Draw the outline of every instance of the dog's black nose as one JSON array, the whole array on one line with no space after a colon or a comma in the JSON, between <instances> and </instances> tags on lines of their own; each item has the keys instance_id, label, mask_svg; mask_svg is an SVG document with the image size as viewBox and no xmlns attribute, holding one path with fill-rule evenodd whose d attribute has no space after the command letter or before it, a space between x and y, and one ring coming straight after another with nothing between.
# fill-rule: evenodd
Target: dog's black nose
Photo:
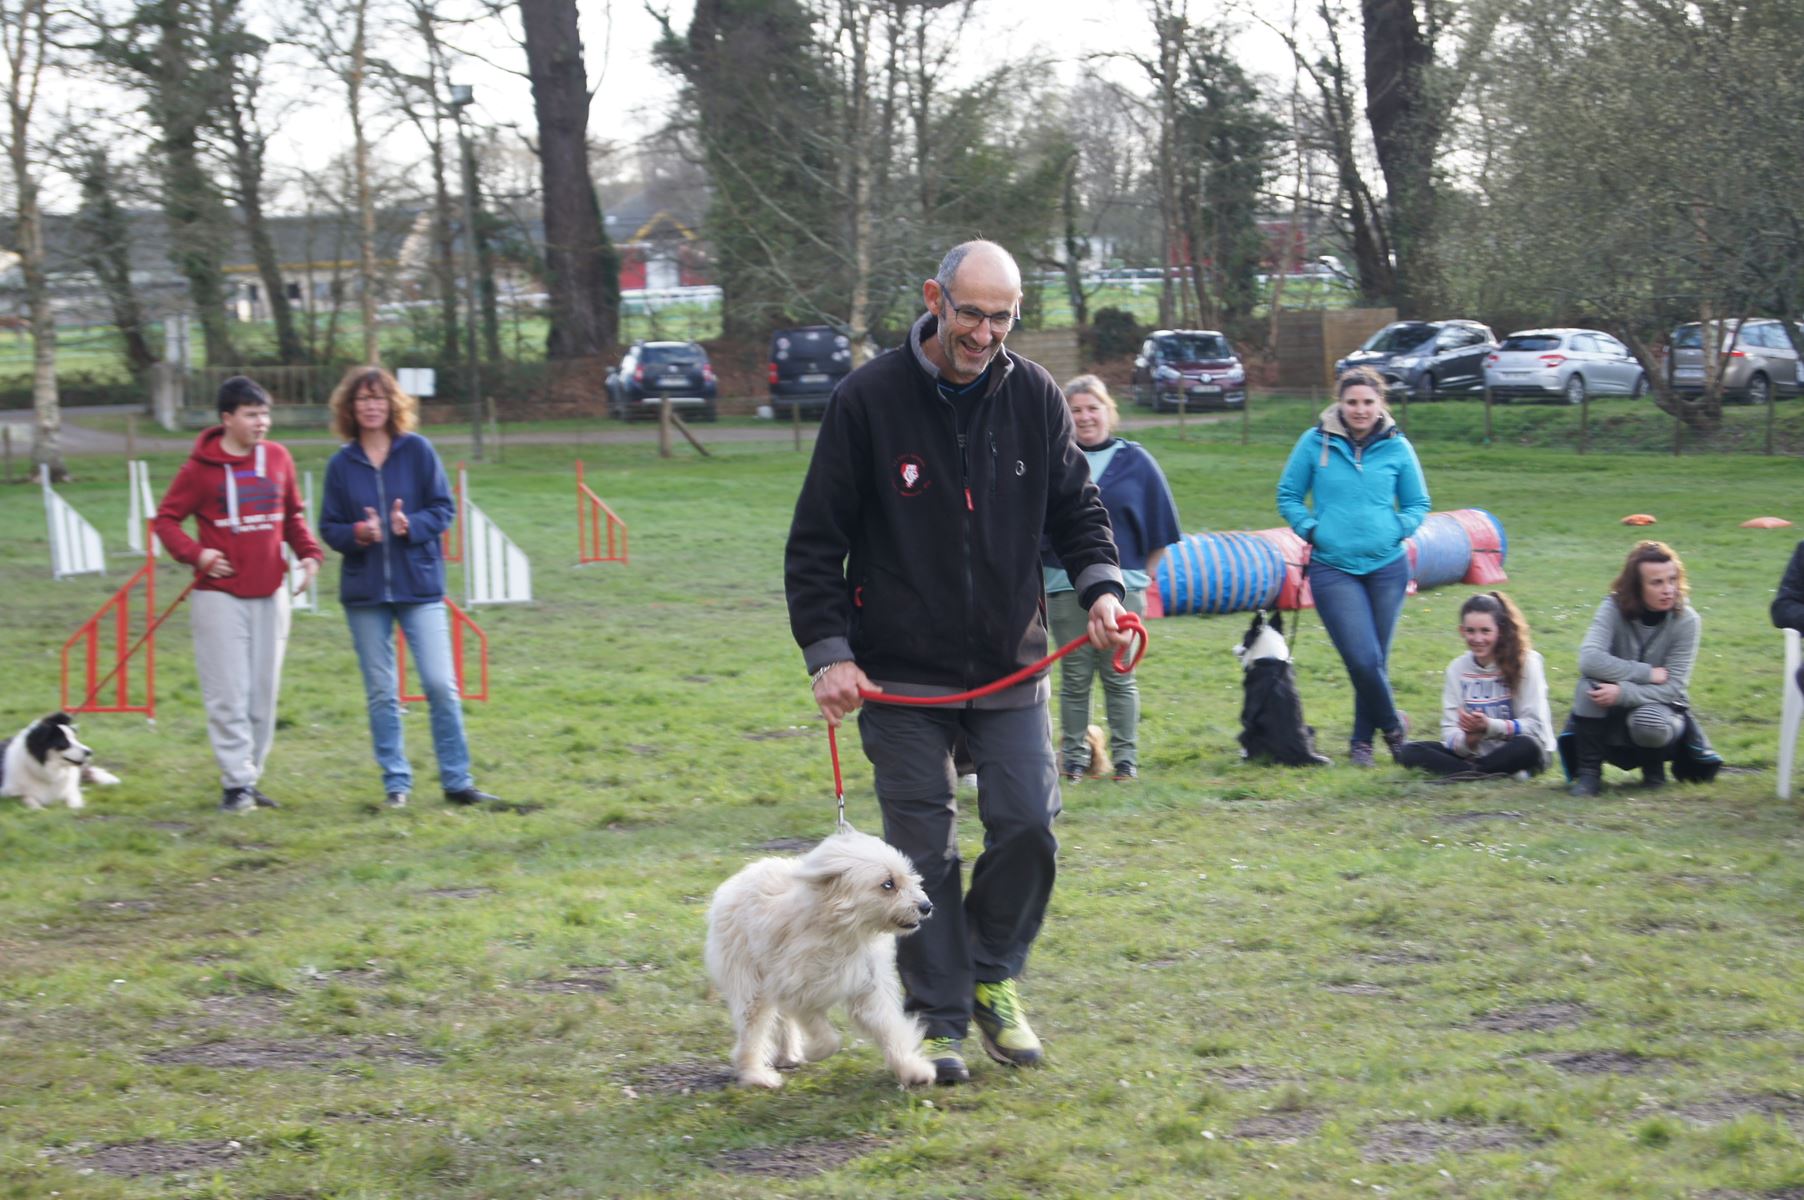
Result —
<instances>
[{"instance_id":1,"label":"dog's black nose","mask_svg":"<svg viewBox=\"0 0 1804 1200\"><path fill-rule=\"evenodd\" d=\"M918 905L918 910L923 918L930 916L933 910L933 906L930 900L923 899Z\"/></svg>"}]
</instances>

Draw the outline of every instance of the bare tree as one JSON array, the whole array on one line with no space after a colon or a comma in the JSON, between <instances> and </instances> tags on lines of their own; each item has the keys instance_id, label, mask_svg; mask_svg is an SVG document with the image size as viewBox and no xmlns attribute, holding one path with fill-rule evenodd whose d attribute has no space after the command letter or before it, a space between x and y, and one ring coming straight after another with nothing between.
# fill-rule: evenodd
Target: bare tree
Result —
<instances>
[{"instance_id":1,"label":"bare tree","mask_svg":"<svg viewBox=\"0 0 1804 1200\"><path fill-rule=\"evenodd\" d=\"M292 36L310 49L319 65L343 86L352 138L351 185L356 201L358 237L358 286L362 326L361 362L380 362L379 329L377 323L378 280L375 253L376 219L370 177L370 136L365 105L370 68L371 0L327 0L309 9L310 22Z\"/></svg>"},{"instance_id":2,"label":"bare tree","mask_svg":"<svg viewBox=\"0 0 1804 1200\"><path fill-rule=\"evenodd\" d=\"M33 389L34 425L32 451L33 469L59 481L67 476L60 446L60 405L57 381L57 335L48 286L37 168L32 141L32 128L48 53L53 39L53 14L47 0L5 0L0 5L0 52L6 64L4 87L7 107L6 148L15 193L19 263L24 282L33 346Z\"/></svg>"},{"instance_id":3,"label":"bare tree","mask_svg":"<svg viewBox=\"0 0 1804 1200\"><path fill-rule=\"evenodd\" d=\"M64 167L79 185L81 199L75 220L77 255L102 285L132 373L140 373L159 360L149 344L142 307L133 282L130 251L132 232L121 199L121 172L102 143L90 142L75 146Z\"/></svg>"}]
</instances>

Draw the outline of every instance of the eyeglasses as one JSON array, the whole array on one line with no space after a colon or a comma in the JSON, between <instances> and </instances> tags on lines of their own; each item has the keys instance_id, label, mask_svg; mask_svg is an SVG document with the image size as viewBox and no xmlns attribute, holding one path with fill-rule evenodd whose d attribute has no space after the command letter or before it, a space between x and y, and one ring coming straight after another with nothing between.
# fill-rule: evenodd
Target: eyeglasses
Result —
<instances>
[{"instance_id":1,"label":"eyeglasses","mask_svg":"<svg viewBox=\"0 0 1804 1200\"><path fill-rule=\"evenodd\" d=\"M999 336L1006 335L1019 316L1015 311L989 313L972 306L958 306L949 289L942 282L941 289L948 304L952 307L951 321L954 327L964 332L974 331L987 319L993 332Z\"/></svg>"}]
</instances>

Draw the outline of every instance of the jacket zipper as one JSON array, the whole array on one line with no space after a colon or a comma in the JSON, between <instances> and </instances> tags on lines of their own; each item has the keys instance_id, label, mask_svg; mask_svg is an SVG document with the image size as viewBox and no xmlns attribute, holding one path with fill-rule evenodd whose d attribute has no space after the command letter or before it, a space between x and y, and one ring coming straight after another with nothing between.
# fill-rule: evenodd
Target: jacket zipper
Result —
<instances>
[{"instance_id":1,"label":"jacket zipper","mask_svg":"<svg viewBox=\"0 0 1804 1200\"><path fill-rule=\"evenodd\" d=\"M382 535L380 542L382 556L384 583L383 602L393 603L392 571L389 550L389 541L392 536L392 530L382 529L387 512L386 495L381 467L369 463L376 476L379 505L377 511L377 522ZM394 448L391 443L390 453Z\"/></svg>"}]
</instances>

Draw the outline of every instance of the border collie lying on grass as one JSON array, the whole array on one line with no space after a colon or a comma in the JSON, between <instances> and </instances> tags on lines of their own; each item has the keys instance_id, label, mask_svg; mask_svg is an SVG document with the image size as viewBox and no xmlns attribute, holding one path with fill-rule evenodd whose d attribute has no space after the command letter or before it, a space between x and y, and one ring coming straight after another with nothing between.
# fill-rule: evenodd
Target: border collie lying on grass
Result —
<instances>
[{"instance_id":1,"label":"border collie lying on grass","mask_svg":"<svg viewBox=\"0 0 1804 1200\"><path fill-rule=\"evenodd\" d=\"M0 797L20 797L28 808L38 809L61 800L71 809L83 808L82 784L113 785L119 782L116 776L90 763L93 751L76 739L73 719L66 713L58 712L38 720L5 743L0 758Z\"/></svg>"},{"instance_id":2,"label":"border collie lying on grass","mask_svg":"<svg viewBox=\"0 0 1804 1200\"><path fill-rule=\"evenodd\" d=\"M1233 649L1244 670L1240 741L1244 758L1267 759L1283 766L1330 765L1332 760L1315 750L1313 728L1305 722L1288 645L1283 636L1282 615L1276 611L1268 624L1262 611L1257 611L1241 643Z\"/></svg>"}]
</instances>

